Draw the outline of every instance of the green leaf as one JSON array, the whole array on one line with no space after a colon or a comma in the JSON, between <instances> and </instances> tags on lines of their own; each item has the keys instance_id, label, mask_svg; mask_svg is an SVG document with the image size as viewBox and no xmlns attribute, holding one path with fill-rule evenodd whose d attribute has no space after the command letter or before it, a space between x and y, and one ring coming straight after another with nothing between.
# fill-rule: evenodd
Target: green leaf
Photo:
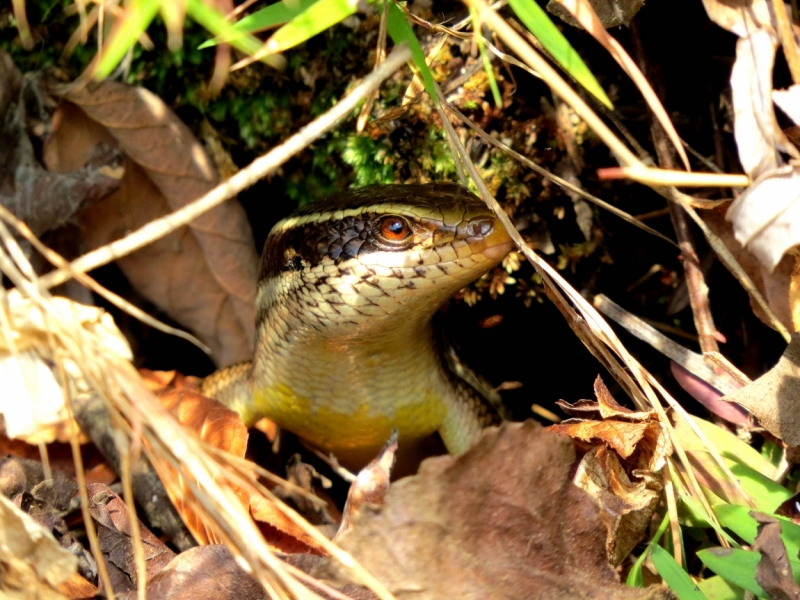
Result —
<instances>
[{"instance_id":1,"label":"green leaf","mask_svg":"<svg viewBox=\"0 0 800 600\"><path fill-rule=\"evenodd\" d=\"M426 90L434 102L438 102L433 76L426 62L424 54L411 26L405 17L402 10L397 6L393 0L389 0L387 3L388 10L387 15L387 31L397 46L404 41L408 43L410 49L412 54L412 58L415 66L420 73Z\"/></svg>"},{"instance_id":2,"label":"green leaf","mask_svg":"<svg viewBox=\"0 0 800 600\"><path fill-rule=\"evenodd\" d=\"M696 583L708 600L744 600L745 591L742 588L738 587L718 576L714 576Z\"/></svg>"},{"instance_id":3,"label":"green leaf","mask_svg":"<svg viewBox=\"0 0 800 600\"><path fill-rule=\"evenodd\" d=\"M725 458L726 463L745 491L753 500L758 510L768 513L774 512L780 504L791 497L792 493L782 486L755 470L735 461Z\"/></svg>"},{"instance_id":4,"label":"green leaf","mask_svg":"<svg viewBox=\"0 0 800 600\"><path fill-rule=\"evenodd\" d=\"M749 544L753 544L757 533L757 522L749 515L751 508L733 505L721 505L713 507L714 512L722 525L732 531L743 540ZM773 515L781 524L781 538L790 557L797 557L800 552L800 526L779 516Z\"/></svg>"},{"instance_id":5,"label":"green leaf","mask_svg":"<svg viewBox=\"0 0 800 600\"><path fill-rule=\"evenodd\" d=\"M157 14L160 4L160 0L134 0L127 8L125 18L117 23L118 29L115 31L100 55L100 59L94 74L94 78L101 79L110 75L126 54L134 45L141 34L145 31Z\"/></svg>"},{"instance_id":6,"label":"green leaf","mask_svg":"<svg viewBox=\"0 0 800 600\"><path fill-rule=\"evenodd\" d=\"M532 0L509 0L510 6L531 32L556 61L581 85L608 108L613 110L613 105L596 79L577 53L543 10Z\"/></svg>"},{"instance_id":7,"label":"green leaf","mask_svg":"<svg viewBox=\"0 0 800 600\"><path fill-rule=\"evenodd\" d=\"M249 15L232 25L233 37L243 34L248 34L269 29L288 22L315 4L319 0L296 0L289 2L282 0ZM224 37L206 41L198 48L203 49L225 42L229 42L232 38Z\"/></svg>"},{"instance_id":8,"label":"green leaf","mask_svg":"<svg viewBox=\"0 0 800 600\"><path fill-rule=\"evenodd\" d=\"M690 417L723 457L739 462L767 476L772 475L775 471L774 466L755 449L734 434L706 420L694 416ZM695 440L689 448L686 444L684 435L680 436L685 449L705 449L697 446L700 442L693 433L686 432ZM682 431L688 427L681 418L675 426Z\"/></svg>"},{"instance_id":9,"label":"green leaf","mask_svg":"<svg viewBox=\"0 0 800 600\"><path fill-rule=\"evenodd\" d=\"M679 596L680 600L707 600L705 596L683 568L678 564L670 553L660 546L654 545L652 549L652 561L658 572L669 587L673 591Z\"/></svg>"},{"instance_id":10,"label":"green leaf","mask_svg":"<svg viewBox=\"0 0 800 600\"><path fill-rule=\"evenodd\" d=\"M318 0L279 29L267 42L271 54L282 52L303 42L329 28L355 13L357 8L357 0Z\"/></svg>"},{"instance_id":11,"label":"green leaf","mask_svg":"<svg viewBox=\"0 0 800 600\"><path fill-rule=\"evenodd\" d=\"M262 42L253 36L234 31L234 25L227 20L222 13L201 0L188 0L187 7L187 14L202 26L216 36L229 40L233 46L249 55L255 54L262 46Z\"/></svg>"},{"instance_id":12,"label":"green leaf","mask_svg":"<svg viewBox=\"0 0 800 600\"><path fill-rule=\"evenodd\" d=\"M698 551L697 556L712 571L733 584L762 598L767 598L766 594L755 581L755 571L760 558L760 553L739 549L712 548Z\"/></svg>"}]
</instances>

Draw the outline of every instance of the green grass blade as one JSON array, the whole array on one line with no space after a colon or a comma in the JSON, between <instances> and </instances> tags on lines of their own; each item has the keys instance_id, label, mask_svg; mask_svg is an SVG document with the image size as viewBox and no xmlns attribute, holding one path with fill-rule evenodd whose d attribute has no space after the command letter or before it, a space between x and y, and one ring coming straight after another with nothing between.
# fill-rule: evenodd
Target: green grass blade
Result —
<instances>
[{"instance_id":1,"label":"green grass blade","mask_svg":"<svg viewBox=\"0 0 800 600\"><path fill-rule=\"evenodd\" d=\"M547 15L543 9L532 0L509 0L510 6L531 32L556 61L581 85L607 107L613 109L612 103L596 79L577 53Z\"/></svg>"},{"instance_id":2,"label":"green grass blade","mask_svg":"<svg viewBox=\"0 0 800 600\"><path fill-rule=\"evenodd\" d=\"M711 548L698 551L697 556L709 569L727 581L754 594L759 597L766 598L766 592L755 582L755 571L761 557L760 553L738 549Z\"/></svg>"},{"instance_id":3,"label":"green grass blade","mask_svg":"<svg viewBox=\"0 0 800 600\"><path fill-rule=\"evenodd\" d=\"M706 596L701 592L699 588L684 569L679 565L670 553L660 546L654 545L652 549L652 561L662 578L672 591L676 593L681 600L707 600Z\"/></svg>"},{"instance_id":4,"label":"green grass blade","mask_svg":"<svg viewBox=\"0 0 800 600\"><path fill-rule=\"evenodd\" d=\"M434 102L438 102L436 93L434 80L431 72L427 65L424 54L417 38L411 26L405 17L402 10L397 6L393 0L387 2L388 11L387 16L387 28L388 32L395 44L399 44L404 41L408 43L412 54L413 61L422 78L426 90Z\"/></svg>"},{"instance_id":5,"label":"green grass blade","mask_svg":"<svg viewBox=\"0 0 800 600\"><path fill-rule=\"evenodd\" d=\"M670 520L669 515L665 515L658 529L645 550L639 557L629 572L626 581L626 585L630 587L644 587L644 581L642 573L642 565L648 556L654 546L656 546L669 525Z\"/></svg>"},{"instance_id":6,"label":"green grass blade","mask_svg":"<svg viewBox=\"0 0 800 600\"><path fill-rule=\"evenodd\" d=\"M744 600L745 592L742 588L738 587L718 576L714 576L698 582L696 584L705 595L708 600Z\"/></svg>"},{"instance_id":7,"label":"green grass blade","mask_svg":"<svg viewBox=\"0 0 800 600\"><path fill-rule=\"evenodd\" d=\"M229 40L233 46L249 55L255 54L262 46L262 42L253 36L244 34L234 29L234 25L225 19L223 14L200 0L188 0L187 7L187 14L202 26L216 36Z\"/></svg>"},{"instance_id":8,"label":"green grass blade","mask_svg":"<svg viewBox=\"0 0 800 600\"><path fill-rule=\"evenodd\" d=\"M249 34L269 29L288 22L314 5L318 0L297 0L290 3L282 0L245 17L233 25L234 37L243 34ZM206 41L198 48L202 49L214 46L220 43L229 42L231 38L223 36L216 39Z\"/></svg>"},{"instance_id":9,"label":"green grass blade","mask_svg":"<svg viewBox=\"0 0 800 600\"><path fill-rule=\"evenodd\" d=\"M136 0L127 7L124 19L118 23L118 27L104 48L94 74L94 78L101 79L110 75L126 54L134 45L140 36L148 27L158 12L160 0Z\"/></svg>"},{"instance_id":10,"label":"green grass blade","mask_svg":"<svg viewBox=\"0 0 800 600\"><path fill-rule=\"evenodd\" d=\"M722 525L732 531L743 540L749 544L753 544L756 536L758 523L749 515L751 509L747 507L726 504L713 507L714 512ZM781 524L781 538L786 548L787 554L791 557L797 557L800 552L800 527L792 522L781 517L773 515Z\"/></svg>"},{"instance_id":11,"label":"green grass blade","mask_svg":"<svg viewBox=\"0 0 800 600\"><path fill-rule=\"evenodd\" d=\"M495 103L498 108L502 108L502 99L491 62L491 60L486 50L484 41L481 35L477 35L478 48L482 59L484 70L485 70Z\"/></svg>"},{"instance_id":12,"label":"green grass blade","mask_svg":"<svg viewBox=\"0 0 800 600\"><path fill-rule=\"evenodd\" d=\"M329 28L355 13L357 8L357 0L318 0L278 30L267 42L270 53L282 52L303 42Z\"/></svg>"}]
</instances>

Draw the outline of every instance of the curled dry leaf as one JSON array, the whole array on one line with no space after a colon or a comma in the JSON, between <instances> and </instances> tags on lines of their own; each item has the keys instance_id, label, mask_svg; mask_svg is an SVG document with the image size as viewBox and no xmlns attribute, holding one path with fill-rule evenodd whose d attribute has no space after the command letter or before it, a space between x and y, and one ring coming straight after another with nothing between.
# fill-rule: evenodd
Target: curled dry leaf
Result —
<instances>
[{"instance_id":1,"label":"curled dry leaf","mask_svg":"<svg viewBox=\"0 0 800 600\"><path fill-rule=\"evenodd\" d=\"M772 91L772 73L778 44L777 23L772 0L704 0L704 5L711 19L724 28L738 35L736 60L730 76L734 109L734 134L741 163L745 171L754 182L730 207L726 218L732 223L736 239L755 256L770 272L776 267L787 250L800 243L800 229L796 224L800 215L800 171L797 166L800 152L788 139L778 124L773 105L773 99L796 121L798 110L791 105L797 94L796 90ZM791 160L791 165L785 165L781 153L787 154Z\"/></svg>"},{"instance_id":2,"label":"curled dry leaf","mask_svg":"<svg viewBox=\"0 0 800 600\"><path fill-rule=\"evenodd\" d=\"M132 524L125 502L107 486L103 484L89 484L87 488L89 499L89 512L96 523L100 548L108 565L113 567L112 582L115 591L124 591L137 585L137 576L132 537ZM139 521L137 521L141 538L148 578L158 572L172 560L175 554Z\"/></svg>"},{"instance_id":3,"label":"curled dry leaf","mask_svg":"<svg viewBox=\"0 0 800 600\"><path fill-rule=\"evenodd\" d=\"M614 564L619 564L640 540L646 530L661 494L662 486L658 473L673 450L667 434L655 411L634 412L618 404L598 376L594 386L597 402L581 401L575 405L558 403L567 414L582 416L551 426L547 429L578 440L578 447L585 449L574 478L576 485L587 492L601 507L600 515L607 528L606 546L609 558Z\"/></svg>"},{"instance_id":4,"label":"curled dry leaf","mask_svg":"<svg viewBox=\"0 0 800 600\"><path fill-rule=\"evenodd\" d=\"M9 437L24 439L31 443L50 442L56 439L66 441L73 430L73 424L68 419L59 377L52 367L57 362L63 366L73 391L86 391L88 387L76 362L58 348L54 348L48 333L56 324L48 321L40 310L29 300L13 290L7 294L7 303L0 304L0 310L5 310L10 329L0 328L0 379L5 384L0 399L0 410L5 420L6 433ZM125 360L131 360L132 356L126 340L116 327L111 316L101 309L80 304L64 298L52 298L52 306L63 320L79 324L89 336L94 336L106 351Z\"/></svg>"},{"instance_id":5,"label":"curled dry leaf","mask_svg":"<svg viewBox=\"0 0 800 600\"><path fill-rule=\"evenodd\" d=\"M21 600L33 597L46 600L66 598L56 590L58 586L68 580L77 568L77 559L67 551L60 547L50 532L34 522L32 518L18 509L13 503L4 496L0 495L0 561L3 565L2 585L4 598Z\"/></svg>"},{"instance_id":6,"label":"curled dry leaf","mask_svg":"<svg viewBox=\"0 0 800 600\"><path fill-rule=\"evenodd\" d=\"M800 272L797 272L797 264L795 256L791 253L783 257L776 267L770 270L763 266L761 262L734 237L731 225L719 211L707 211L703 213L702 218L714 234L718 236L747 274L779 320L790 331L800 330ZM770 320L758 304L751 297L750 304L755 315L766 325L771 326Z\"/></svg>"},{"instance_id":7,"label":"curled dry leaf","mask_svg":"<svg viewBox=\"0 0 800 600\"><path fill-rule=\"evenodd\" d=\"M486 429L478 442L461 457L434 457L423 462L419 474L394 483L386 496L385 507L366 509L354 518L353 526L338 542L398 598L430 599L467 597L484 598L606 598L674 598L670 591L658 586L643 590L624 587L606 558L604 529L599 524L597 507L591 498L571 483L569 474L575 458L571 442L543 430L538 424L531 421Z\"/></svg>"},{"instance_id":8,"label":"curled dry leaf","mask_svg":"<svg viewBox=\"0 0 800 600\"><path fill-rule=\"evenodd\" d=\"M752 548L762 554L756 570L755 578L757 582L770 598L777 600L797 600L800 596L800 586L794 579L786 548L781 538L781 526L779 520L769 515L753 511L749 514L759 523L757 536Z\"/></svg>"},{"instance_id":9,"label":"curled dry leaf","mask_svg":"<svg viewBox=\"0 0 800 600\"><path fill-rule=\"evenodd\" d=\"M164 390L158 394L159 401L183 426L195 433L205 442L238 458L244 458L248 439L248 433L238 414L217 402L187 389ZM299 527L270 500L256 493L251 494L243 489L228 483L243 505L250 508L251 514L256 521L265 525L261 528L269 544L277 551L323 553L319 544ZM170 498L187 526L199 543L204 544L219 543L213 531L205 525L204 513L200 513L187 485L167 462L153 461L162 481L179 480L179 486L166 486ZM219 481L225 481L224 475L220 474Z\"/></svg>"},{"instance_id":10,"label":"curled dry leaf","mask_svg":"<svg viewBox=\"0 0 800 600\"><path fill-rule=\"evenodd\" d=\"M789 344L778 362L772 369L737 392L725 397L725 400L738 403L753 413L762 427L791 447L800 446L800 333L794 333Z\"/></svg>"},{"instance_id":11,"label":"curled dry leaf","mask_svg":"<svg viewBox=\"0 0 800 600\"><path fill-rule=\"evenodd\" d=\"M108 81L67 93L53 120L54 134L47 140L44 150L45 162L52 171L69 172L84 166L97 144L105 144L121 150L128 159L120 190L79 216L85 243L94 249L116 239L199 198L218 184L218 175L201 146L188 129L160 99L145 89ZM228 202L210 211L192 223L117 261L122 270L140 292L176 320L192 330L212 349L214 360L223 365L249 358L252 351L257 258L251 231L242 207L237 202Z\"/></svg>"},{"instance_id":12,"label":"curled dry leaf","mask_svg":"<svg viewBox=\"0 0 800 600\"><path fill-rule=\"evenodd\" d=\"M351 484L344 509L340 528L335 536L334 541L352 527L352 519L361 512L366 505L378 506L383 504L390 485L391 472L395 462L398 445L398 435L395 429L389 440L378 456L360 471L355 481Z\"/></svg>"}]
</instances>

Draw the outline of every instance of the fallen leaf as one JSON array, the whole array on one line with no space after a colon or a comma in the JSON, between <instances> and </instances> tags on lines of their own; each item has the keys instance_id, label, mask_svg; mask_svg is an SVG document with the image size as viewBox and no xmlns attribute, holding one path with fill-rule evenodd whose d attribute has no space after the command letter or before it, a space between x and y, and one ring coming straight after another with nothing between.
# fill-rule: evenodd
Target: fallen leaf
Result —
<instances>
[{"instance_id":1,"label":"fallen leaf","mask_svg":"<svg viewBox=\"0 0 800 600\"><path fill-rule=\"evenodd\" d=\"M795 84L784 90L772 90L772 98L776 105L796 124L800 125L800 85Z\"/></svg>"},{"instance_id":2,"label":"fallen leaf","mask_svg":"<svg viewBox=\"0 0 800 600\"><path fill-rule=\"evenodd\" d=\"M18 509L13 503L4 496L0 495L0 561L3 565L2 583L4 598L25 600L34 597L43 600L52 600L65 598L56 588L69 579L76 569L77 559L58 544L50 532L34 522L32 518Z\"/></svg>"},{"instance_id":3,"label":"fallen leaf","mask_svg":"<svg viewBox=\"0 0 800 600\"><path fill-rule=\"evenodd\" d=\"M791 447L800 445L800 333L794 333L789 344L776 365L766 373L734 394L725 396L725 400L737 403L749 410L758 419L761 426Z\"/></svg>"},{"instance_id":4,"label":"fallen leaf","mask_svg":"<svg viewBox=\"0 0 800 600\"><path fill-rule=\"evenodd\" d=\"M57 359L74 393L88 390L89 386L76 362L66 356L62 348L54 348L50 334L57 325L45 318L44 313L30 300L25 298L15 289L6 294L6 300L0 308L7 313L3 320L11 326L0 331L0 378L4 385L4 393L0 395L0 411L4 418L6 435L33 443L69 440L78 428L68 417L68 412L64 402L65 394L61 387L61 372L53 370ZM60 318L81 325L87 334L95 337L106 351L126 360L132 360L130 348L109 314L99 308L83 305L64 298L56 297L51 301Z\"/></svg>"},{"instance_id":5,"label":"fallen leaf","mask_svg":"<svg viewBox=\"0 0 800 600\"><path fill-rule=\"evenodd\" d=\"M726 217L732 224L736 239L746 248L770 271L776 267L787 250L800 243L800 168L790 165L786 165L752 184L731 204Z\"/></svg>"},{"instance_id":6,"label":"fallen leaf","mask_svg":"<svg viewBox=\"0 0 800 600\"><path fill-rule=\"evenodd\" d=\"M355 518L352 529L343 535L339 543L399 598L551 598L675 598L661 585L644 590L628 588L618 582L617 575L606 559L604 528L599 526L598 508L591 498L572 484L569 475L575 458L571 441L547 432L530 420L485 430L480 440L461 457L434 457L423 462L419 474L394 483L386 496L385 507L369 508Z\"/></svg>"},{"instance_id":7,"label":"fallen leaf","mask_svg":"<svg viewBox=\"0 0 800 600\"><path fill-rule=\"evenodd\" d=\"M89 495L89 511L97 525L97 532L100 548L106 561L127 576L134 587L137 583L137 573L133 550L131 519L125 502L107 486L100 484L91 484L86 487ZM158 572L172 560L175 554L139 521L137 521L141 538L148 578ZM126 584L120 591L130 589Z\"/></svg>"},{"instance_id":8,"label":"fallen leaf","mask_svg":"<svg viewBox=\"0 0 800 600\"><path fill-rule=\"evenodd\" d=\"M120 189L102 202L81 213L80 220L85 243L91 248L96 248L116 239L199 198L218 184L218 176L202 147L189 130L159 98L143 88L108 81L67 93L53 120L53 132L42 151L49 169L63 173L82 167L98 144L103 143L121 150L127 158ZM216 207L192 223L116 262L140 292L176 320L195 332L199 338L212 348L213 357L219 364L228 364L249 358L252 352L255 294L258 261L250 228L242 207L234 201Z\"/></svg>"},{"instance_id":9,"label":"fallen leaf","mask_svg":"<svg viewBox=\"0 0 800 600\"><path fill-rule=\"evenodd\" d=\"M737 43L736 58L731 74L730 82L734 109L734 134L740 161L746 173L754 180L784 164L778 151L791 149L794 156L799 152L789 144L777 122L772 101L772 72L778 42L774 30L763 28L749 32L747 36L740 38Z\"/></svg>"},{"instance_id":10,"label":"fallen leaf","mask_svg":"<svg viewBox=\"0 0 800 600\"><path fill-rule=\"evenodd\" d=\"M108 146L98 146L82 167L68 174L56 173L46 170L38 160L31 137L32 122L45 115L49 99L39 76L29 76L24 79L7 53L0 51L0 144L0 204L26 223L37 236L63 225L74 216L77 211L101 200L120 187L122 155Z\"/></svg>"},{"instance_id":11,"label":"fallen leaf","mask_svg":"<svg viewBox=\"0 0 800 600\"><path fill-rule=\"evenodd\" d=\"M788 249L800 243L800 233L795 224L800 216L800 171L796 166L785 165L781 153L785 153L794 161L800 160L800 151L788 139L778 124L772 99L787 107L788 114L797 116L797 109L789 108L797 92L792 90L774 92L772 88L773 69L778 42L777 22L771 0L703 0L706 10L713 21L740 36L730 80L734 110L734 135L741 164L754 183L728 208L727 219L732 223L735 238L746 248L771 272Z\"/></svg>"},{"instance_id":12,"label":"fallen leaf","mask_svg":"<svg viewBox=\"0 0 800 600\"><path fill-rule=\"evenodd\" d=\"M228 549L220 545L210 545L190 549L177 556L165 567L150 579L146 588L148 600L196 600L206 598L217 600L258 600L268 598L267 594L256 579L242 569ZM136 600L135 591L118 596L122 600Z\"/></svg>"},{"instance_id":13,"label":"fallen leaf","mask_svg":"<svg viewBox=\"0 0 800 600\"><path fill-rule=\"evenodd\" d=\"M164 390L157 395L162 405L184 426L212 446L240 458L244 458L248 439L248 433L238 414L217 402L188 389ZM244 507L249 507L251 514L255 520L266 525L261 528L266 540L275 551L325 553L320 545L277 506L272 500L233 485L221 476L219 480L233 490ZM165 462L154 460L154 465L162 481L177 480L179 486L165 486L172 502L197 541L201 544L220 543L212 529L205 525L205 511L198 510L196 502L187 485L175 471Z\"/></svg>"},{"instance_id":14,"label":"fallen leaf","mask_svg":"<svg viewBox=\"0 0 800 600\"><path fill-rule=\"evenodd\" d=\"M715 210L702 212L702 218L714 234L718 236L735 259L744 270L782 324L791 331L800 330L800 273L794 273L798 268L796 258L791 254L784 256L775 268L771 270L764 267L754 254L742 246L734 236L732 227L721 212ZM750 298L750 306L756 316L768 326L773 326L761 307Z\"/></svg>"},{"instance_id":15,"label":"fallen leaf","mask_svg":"<svg viewBox=\"0 0 800 600\"><path fill-rule=\"evenodd\" d=\"M361 513L366 505L377 506L383 505L385 498L390 486L391 472L395 462L398 445L398 435L395 429L389 440L378 456L360 471L355 481L351 484L343 512L343 516L340 527L333 541L335 541L352 527L352 520Z\"/></svg>"},{"instance_id":16,"label":"fallen leaf","mask_svg":"<svg viewBox=\"0 0 800 600\"><path fill-rule=\"evenodd\" d=\"M574 477L575 484L589 494L601 506L600 516L607 529L606 545L609 558L615 565L625 559L642 537L661 496L662 486L658 472L673 449L656 411L633 411L618 404L598 376L594 385L597 402L581 401L571 406L562 401L558 403L566 413L584 417L577 419L569 419L548 427L550 431L579 440L585 450Z\"/></svg>"},{"instance_id":17,"label":"fallen leaf","mask_svg":"<svg viewBox=\"0 0 800 600\"><path fill-rule=\"evenodd\" d=\"M781 538L781 525L777 519L769 515L753 511L749 513L758 523L758 534L752 548L762 554L756 570L755 578L760 587L774 600L800 600L800 586L794 579L786 548Z\"/></svg>"},{"instance_id":18,"label":"fallen leaf","mask_svg":"<svg viewBox=\"0 0 800 600\"><path fill-rule=\"evenodd\" d=\"M58 590L72 600L94 600L98 594L99 588L77 573L73 573L65 582L59 585Z\"/></svg>"}]
</instances>

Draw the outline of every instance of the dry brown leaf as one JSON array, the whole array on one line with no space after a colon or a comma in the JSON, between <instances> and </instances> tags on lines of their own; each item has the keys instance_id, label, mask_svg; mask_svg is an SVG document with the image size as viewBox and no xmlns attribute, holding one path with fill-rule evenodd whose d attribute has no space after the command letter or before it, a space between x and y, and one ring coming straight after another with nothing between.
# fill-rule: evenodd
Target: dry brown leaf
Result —
<instances>
[{"instance_id":1,"label":"dry brown leaf","mask_svg":"<svg viewBox=\"0 0 800 600\"><path fill-rule=\"evenodd\" d=\"M145 385L150 391L157 392L168 389L187 389L196 392L199 388L200 378L193 376L186 376L174 370L170 371L155 371L143 368L139 372Z\"/></svg>"},{"instance_id":2,"label":"dry brown leaf","mask_svg":"<svg viewBox=\"0 0 800 600\"><path fill-rule=\"evenodd\" d=\"M779 320L790 331L800 330L800 273L792 274L798 267L795 256L790 253L782 258L779 264L771 271L763 266L758 259L735 239L731 225L719 211L708 211L703 213L703 219L714 234L718 236L735 259L740 264ZM756 316L766 325L771 326L770 320L758 304L751 297L750 304Z\"/></svg>"},{"instance_id":3,"label":"dry brown leaf","mask_svg":"<svg viewBox=\"0 0 800 600\"><path fill-rule=\"evenodd\" d=\"M108 565L115 567L118 576L124 574L125 578L121 583L120 592L130 588L130 584L137 585L137 573L133 549L131 520L125 502L107 486L103 484L91 484L86 487L89 495L89 511L97 525L97 532L100 548ZM138 525L142 543L148 578L158 572L174 558L175 554L139 521ZM115 592L119 589L114 585Z\"/></svg>"},{"instance_id":4,"label":"dry brown leaf","mask_svg":"<svg viewBox=\"0 0 800 600\"><path fill-rule=\"evenodd\" d=\"M248 438L247 430L236 413L213 400L187 390L175 390L169 389L157 394L159 401L183 426L211 445L239 457L244 457ZM200 544L212 544L220 542L211 528L206 527L203 515L198 513L195 509L196 504L187 484L174 470L169 464L153 458L153 464L162 481L169 479L179 481L180 497L171 486L165 486L172 502L189 530ZM249 499L245 491L235 486L230 486L236 494L243 506L249 506Z\"/></svg>"},{"instance_id":5,"label":"dry brown leaf","mask_svg":"<svg viewBox=\"0 0 800 600\"><path fill-rule=\"evenodd\" d=\"M770 271L776 267L786 252L795 245L800 244L800 167L786 165L757 181L736 199L728 210L727 219L731 221L736 239L757 257L760 262Z\"/></svg>"},{"instance_id":6,"label":"dry brown leaf","mask_svg":"<svg viewBox=\"0 0 800 600\"><path fill-rule=\"evenodd\" d=\"M340 527L333 541L335 541L352 527L352 521L367 505L379 506L384 504L385 496L389 489L392 469L395 463L398 444L398 437L396 429L387 443L376 458L360 471L356 479L350 487L344 509Z\"/></svg>"},{"instance_id":7,"label":"dry brown leaf","mask_svg":"<svg viewBox=\"0 0 800 600\"><path fill-rule=\"evenodd\" d=\"M530 421L487 429L478 443L460 457L437 457L423 462L419 474L396 482L388 492L385 507L365 511L354 519L353 528L341 537L340 544L399 598L546 598L554 600L562 598L674 598L666 588L630 589L621 584L606 558L604 528L599 526L598 508L588 496L571 483L569 474L575 459L571 441L544 431L538 424Z\"/></svg>"},{"instance_id":8,"label":"dry brown leaf","mask_svg":"<svg viewBox=\"0 0 800 600\"><path fill-rule=\"evenodd\" d=\"M77 573L73 573L67 581L59 585L59 591L65 595L71 600L94 600L99 592L98 587L94 585Z\"/></svg>"},{"instance_id":9,"label":"dry brown leaf","mask_svg":"<svg viewBox=\"0 0 800 600\"><path fill-rule=\"evenodd\" d=\"M800 152L788 139L778 124L772 100L783 106L790 116L797 116L798 110L791 107L796 90L772 91L772 75L778 42L777 23L772 2L767 0L704 0L704 5L711 19L721 26L738 35L736 58L730 79L734 109L734 134L741 164L753 183L730 207L726 218L732 223L736 239L755 256L770 272L776 267L787 250L800 243L800 231L796 224L800 215L800 172L796 164L800 157ZM781 153L788 154L794 165L785 165Z\"/></svg>"},{"instance_id":10,"label":"dry brown leaf","mask_svg":"<svg viewBox=\"0 0 800 600\"><path fill-rule=\"evenodd\" d=\"M32 301L26 299L16 290L11 290L0 309L6 312L4 321L10 324L10 330L0 330L0 378L4 386L4 393L0 395L0 411L4 418L5 433L12 438L23 439L31 443L65 441L77 431L77 426L68 417L68 412L64 402L65 394L61 387L61 374L66 375L73 390L84 391L88 386L75 360L65 357L61 348L54 348L50 336L52 324ZM132 356L126 340L117 328L109 314L99 308L83 305L64 298L52 298L52 305L61 318L80 325L88 335L95 337L108 353L129 361ZM61 373L56 364L64 368Z\"/></svg>"},{"instance_id":11,"label":"dry brown leaf","mask_svg":"<svg viewBox=\"0 0 800 600\"><path fill-rule=\"evenodd\" d=\"M581 447L589 447L580 462L574 478L576 485L587 492L602 509L600 514L608 533L606 543L609 558L615 565L624 560L643 535L660 498L663 486L657 473L671 452L671 443L655 411L632 411L618 404L598 376L594 385L597 402L581 401L575 405L558 402L567 414L582 415L583 419L569 419L546 429L582 441Z\"/></svg>"},{"instance_id":12,"label":"dry brown leaf","mask_svg":"<svg viewBox=\"0 0 800 600\"><path fill-rule=\"evenodd\" d=\"M218 176L202 148L188 129L161 100L145 89L108 81L67 94L53 120L54 132L45 145L44 157L49 169L67 173L83 166L97 144L104 143L121 150L127 158L121 189L102 202L81 213L80 220L86 244L92 248L101 246L200 197L218 184ZM214 360L223 365L249 358L252 352L255 292L258 261L250 228L243 210L237 202L227 202L194 221L190 227L180 229L140 250L117 260L120 268L143 295L192 331L212 349Z\"/></svg>"},{"instance_id":13,"label":"dry brown leaf","mask_svg":"<svg viewBox=\"0 0 800 600\"><path fill-rule=\"evenodd\" d=\"M149 580L147 587L147 600L198 600L207 598L217 600L260 600L268 597L261 585L241 568L225 546L212 545L189 549L177 556L163 569ZM129 593L118 597L122 600L136 600L136 593Z\"/></svg>"},{"instance_id":14,"label":"dry brown leaf","mask_svg":"<svg viewBox=\"0 0 800 600\"><path fill-rule=\"evenodd\" d=\"M214 400L207 398L187 389L164 390L157 395L162 405L183 425L195 433L206 443L240 458L244 458L248 439L247 429L237 414ZM236 494L243 506L250 508L251 515L259 524L267 542L277 551L298 553L302 552L325 553L320 545L300 528L282 511L275 506L273 501L235 486L227 484ZM196 540L202 544L220 543L210 528L206 527L203 516L197 513L190 495L178 497L167 487L170 498ZM170 477L181 482L182 487L188 494L188 488L176 473L166 464L153 463L161 478Z\"/></svg>"},{"instance_id":15,"label":"dry brown leaf","mask_svg":"<svg viewBox=\"0 0 800 600\"><path fill-rule=\"evenodd\" d=\"M756 581L772 600L800 600L800 586L794 579L786 548L781 538L781 526L779 520L769 515L752 511L749 513L758 523L758 533L753 545L753 549L761 554L761 558L756 569L755 577Z\"/></svg>"},{"instance_id":16,"label":"dry brown leaf","mask_svg":"<svg viewBox=\"0 0 800 600\"><path fill-rule=\"evenodd\" d=\"M66 598L56 588L67 580L76 569L78 561L75 556L60 547L50 532L34 522L30 516L22 512L9 500L0 494L0 561L3 565L3 595L10 600L24 600L34 597L44 600L51 600Z\"/></svg>"},{"instance_id":17,"label":"dry brown leaf","mask_svg":"<svg viewBox=\"0 0 800 600\"><path fill-rule=\"evenodd\" d=\"M753 413L758 420L761 426L790 446L800 446L800 333L794 333L790 342L777 364L766 373L734 394L726 396L725 400L738 403Z\"/></svg>"}]
</instances>

